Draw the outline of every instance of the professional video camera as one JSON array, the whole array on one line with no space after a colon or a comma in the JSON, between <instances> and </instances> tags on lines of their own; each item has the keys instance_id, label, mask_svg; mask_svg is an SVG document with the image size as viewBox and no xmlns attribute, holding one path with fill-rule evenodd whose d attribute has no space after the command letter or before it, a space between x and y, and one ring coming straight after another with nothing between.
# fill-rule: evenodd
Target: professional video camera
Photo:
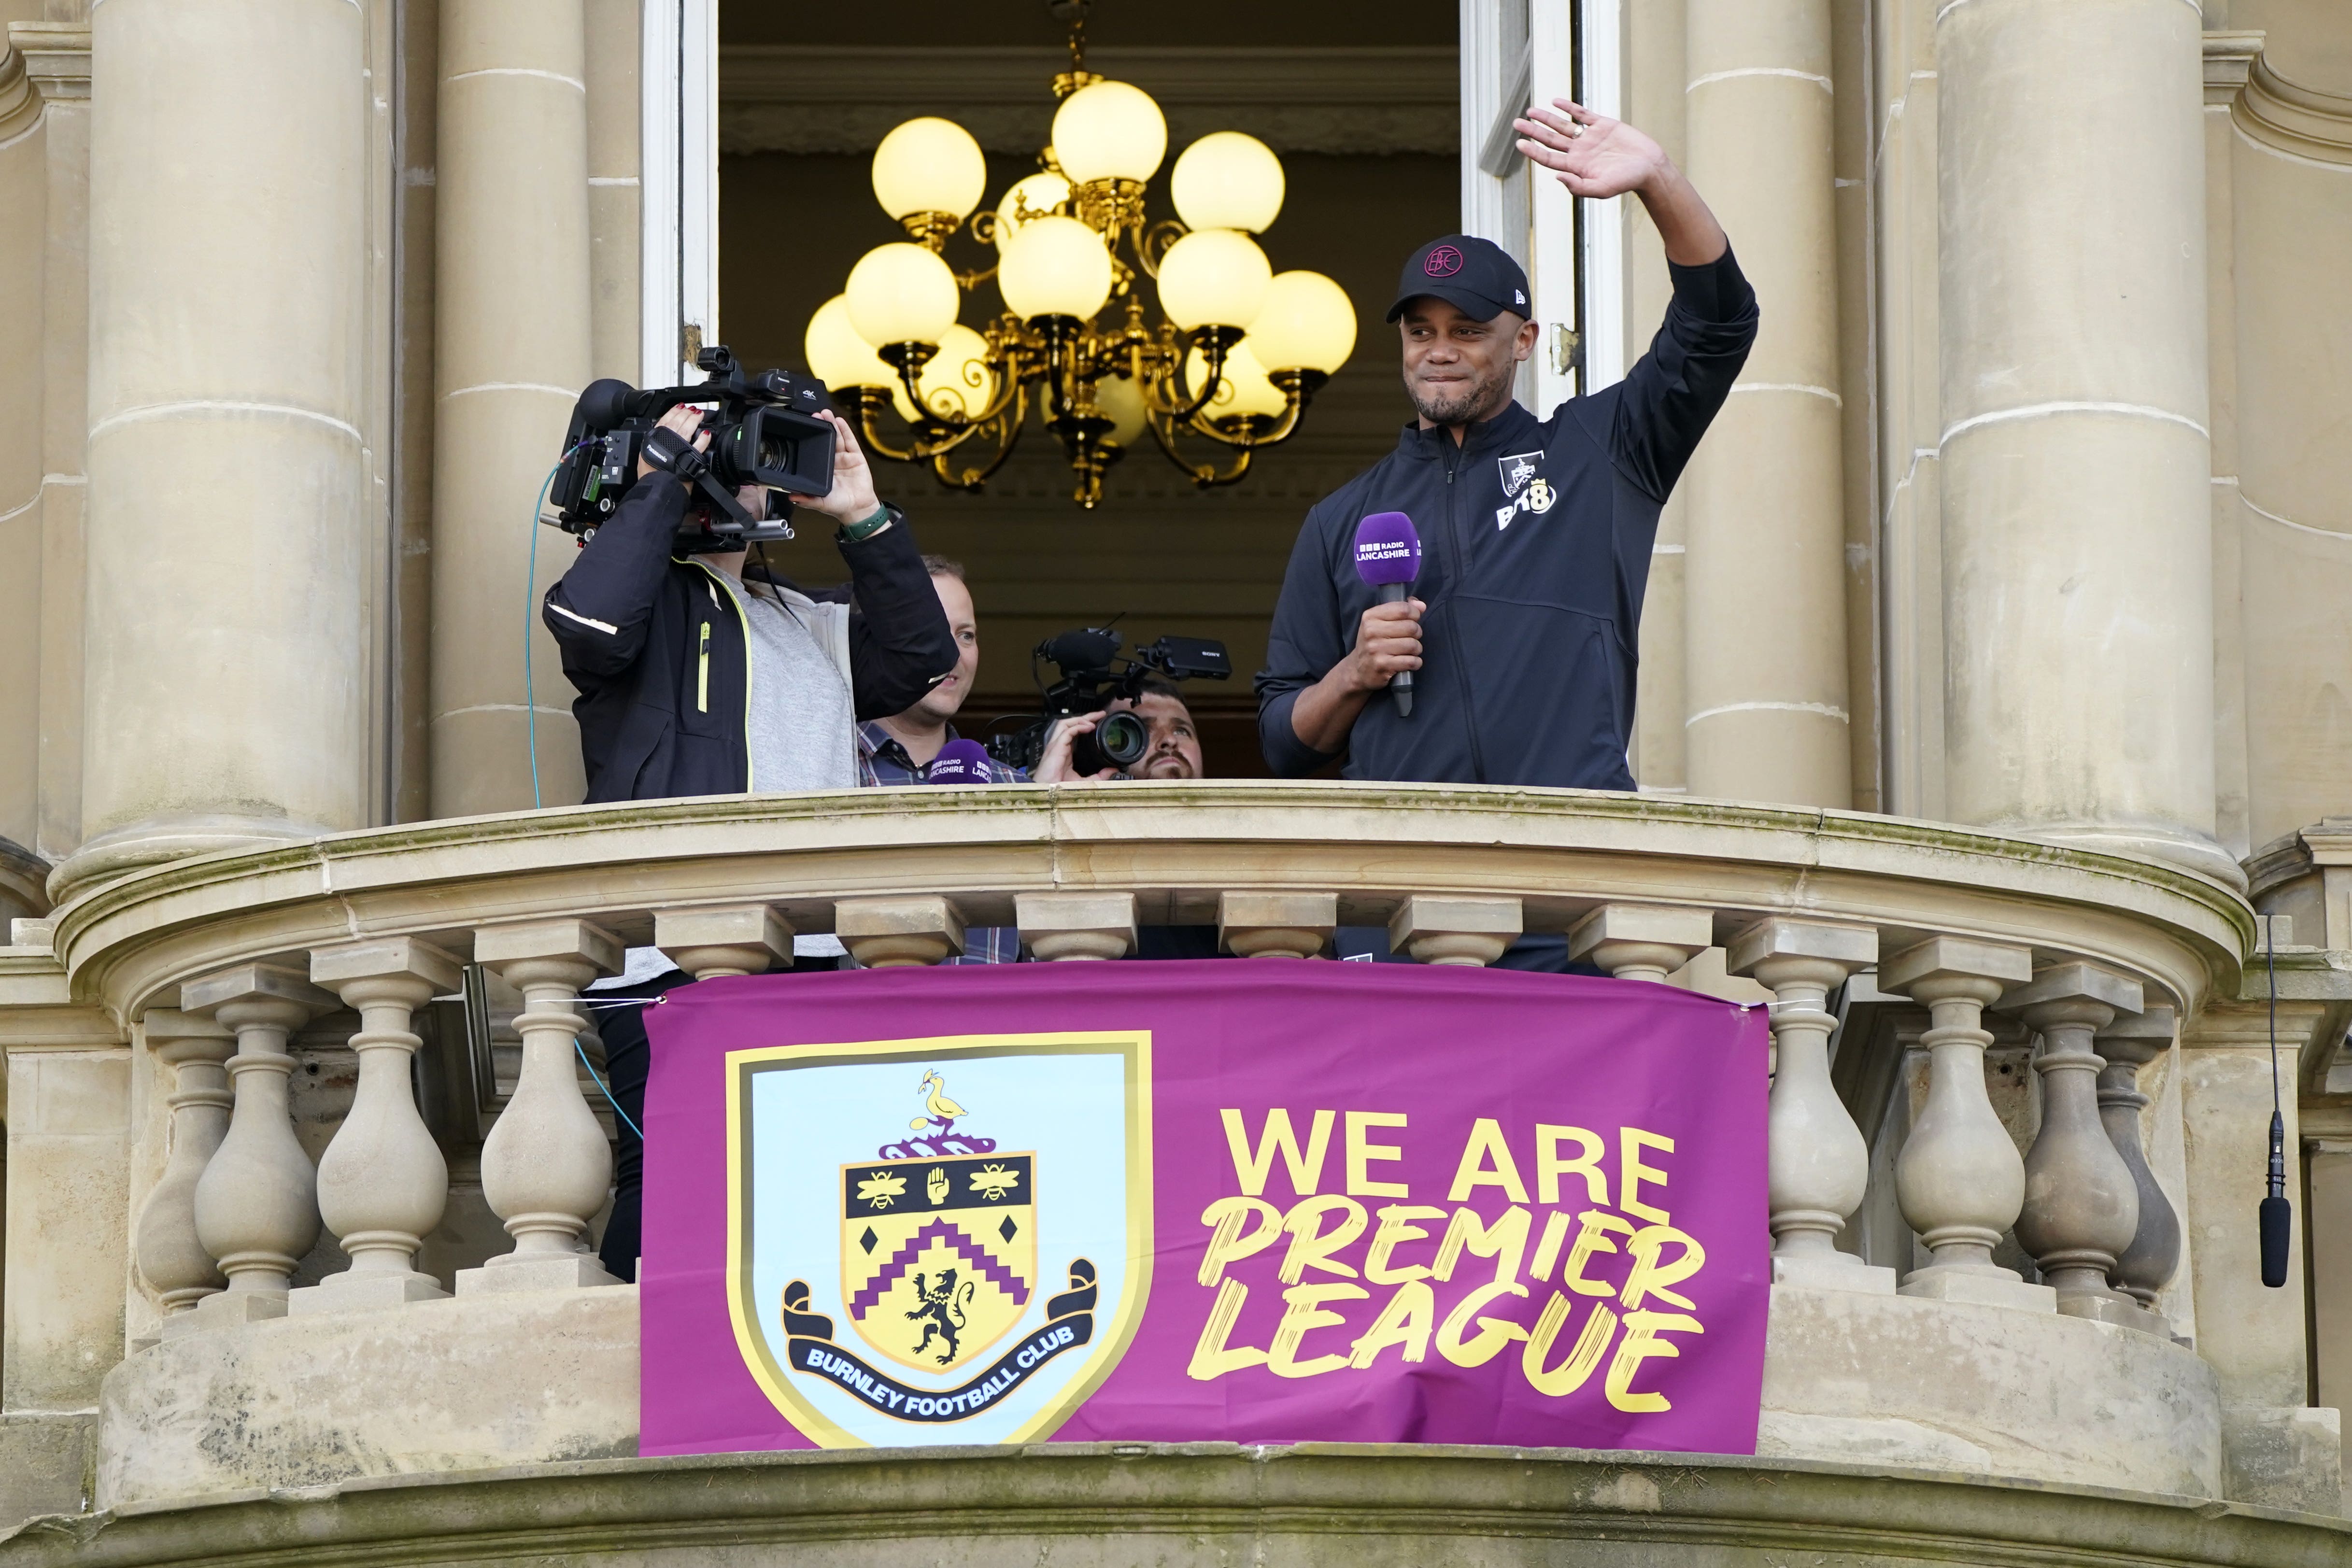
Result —
<instances>
[{"instance_id":1,"label":"professional video camera","mask_svg":"<svg viewBox=\"0 0 2352 1568\"><path fill-rule=\"evenodd\" d=\"M704 383L640 392L616 378L599 380L583 391L565 434L564 457L550 491L564 530L585 538L609 518L637 480L637 462L662 413L680 404L716 403L701 425L712 437L706 454L686 454L674 471L692 483L694 493L676 546L683 552L728 552L793 537L788 522L751 515L734 497L738 486L755 484L794 496L822 496L832 485L835 436L834 426L814 415L831 405L823 382L783 369L748 374L723 344L700 350L696 363L709 374Z\"/></svg>"},{"instance_id":2,"label":"professional video camera","mask_svg":"<svg viewBox=\"0 0 2352 1568\"><path fill-rule=\"evenodd\" d=\"M1033 653L1033 670L1040 658L1057 666L1061 678L1044 688L1040 716L1014 734L990 737L987 749L1000 763L1034 770L1042 756L1049 728L1056 720L1105 709L1116 698L1136 699L1147 674L1156 673L1173 680L1199 677L1224 680L1233 673L1225 645L1214 641L1171 635L1137 649L1129 658L1120 662L1121 636L1110 628L1090 628L1063 632L1040 643ZM1150 745L1148 725L1131 710L1108 716L1091 733L1075 737L1072 766L1075 775L1086 778L1108 768L1126 771L1142 759Z\"/></svg>"}]
</instances>

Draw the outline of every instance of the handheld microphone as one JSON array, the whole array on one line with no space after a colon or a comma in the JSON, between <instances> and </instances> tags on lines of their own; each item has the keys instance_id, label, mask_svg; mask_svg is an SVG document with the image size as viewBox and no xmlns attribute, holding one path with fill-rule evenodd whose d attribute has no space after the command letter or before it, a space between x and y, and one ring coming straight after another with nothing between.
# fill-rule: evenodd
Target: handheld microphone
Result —
<instances>
[{"instance_id":1,"label":"handheld microphone","mask_svg":"<svg viewBox=\"0 0 2352 1568\"><path fill-rule=\"evenodd\" d=\"M944 745L925 771L924 781L936 785L962 784L986 784L992 782L988 754L981 742L960 738Z\"/></svg>"},{"instance_id":2,"label":"handheld microphone","mask_svg":"<svg viewBox=\"0 0 2352 1568\"><path fill-rule=\"evenodd\" d=\"M1359 524L1355 538L1355 562L1360 580L1375 589L1381 603L1403 602L1418 572L1421 547L1416 528L1409 516L1402 512L1381 512L1364 517ZM1408 670L1393 674L1389 684L1399 716L1409 716L1412 706L1413 673Z\"/></svg>"}]
</instances>

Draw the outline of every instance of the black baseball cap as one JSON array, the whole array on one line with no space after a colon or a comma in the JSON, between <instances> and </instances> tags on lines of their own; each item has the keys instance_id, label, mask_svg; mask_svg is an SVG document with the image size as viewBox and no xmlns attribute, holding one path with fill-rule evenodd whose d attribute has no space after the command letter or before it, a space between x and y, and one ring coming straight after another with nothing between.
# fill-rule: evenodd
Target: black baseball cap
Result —
<instances>
[{"instance_id":1,"label":"black baseball cap","mask_svg":"<svg viewBox=\"0 0 2352 1568\"><path fill-rule=\"evenodd\" d=\"M1526 317L1531 314L1528 280L1522 267L1498 246L1484 238L1455 234L1440 236L1419 248L1404 265L1395 302L1388 311L1386 320L1395 322L1413 298L1426 296L1446 300L1476 320L1488 321L1506 310Z\"/></svg>"}]
</instances>

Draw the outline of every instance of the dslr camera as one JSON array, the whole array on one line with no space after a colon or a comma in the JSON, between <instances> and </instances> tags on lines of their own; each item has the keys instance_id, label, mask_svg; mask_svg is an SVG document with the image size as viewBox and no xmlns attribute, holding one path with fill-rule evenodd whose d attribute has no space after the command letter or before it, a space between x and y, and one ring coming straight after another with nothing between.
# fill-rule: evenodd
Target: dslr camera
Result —
<instances>
[{"instance_id":1,"label":"dslr camera","mask_svg":"<svg viewBox=\"0 0 2352 1568\"><path fill-rule=\"evenodd\" d=\"M831 405L824 384L810 377L779 368L747 374L726 346L703 348L696 359L709 378L701 384L639 391L614 378L590 383L576 402L551 494L562 528L584 539L610 517L638 480L637 464L662 413L683 403L716 403L700 426L712 436L707 452L687 451L664 463L665 446L656 446L654 461L692 486L692 497L675 548L683 553L728 552L793 536L787 521L751 515L734 497L737 487L755 484L791 496L823 496L832 486L835 435L833 426L814 415Z\"/></svg>"},{"instance_id":2,"label":"dslr camera","mask_svg":"<svg viewBox=\"0 0 2352 1568\"><path fill-rule=\"evenodd\" d=\"M1041 659L1056 666L1060 678L1044 689L1040 716L1013 735L990 737L987 749L1000 763L1033 770L1042 757L1051 726L1057 720L1103 710L1116 698L1136 699L1147 674L1156 673L1176 681L1197 677L1223 680L1232 674L1229 653L1221 642L1167 634L1121 660L1122 637L1110 628L1085 628L1049 637L1033 651L1033 672ZM1073 748L1073 771L1083 778L1111 768L1125 773L1142 759L1150 745L1147 722L1131 710L1108 716L1091 733L1076 737Z\"/></svg>"}]
</instances>

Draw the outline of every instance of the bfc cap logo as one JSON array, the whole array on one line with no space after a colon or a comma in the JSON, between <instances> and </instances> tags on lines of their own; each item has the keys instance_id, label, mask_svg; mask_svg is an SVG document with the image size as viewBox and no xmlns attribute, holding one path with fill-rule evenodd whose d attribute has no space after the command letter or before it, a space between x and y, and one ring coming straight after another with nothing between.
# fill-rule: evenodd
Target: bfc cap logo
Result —
<instances>
[{"instance_id":1,"label":"bfc cap logo","mask_svg":"<svg viewBox=\"0 0 2352 1568\"><path fill-rule=\"evenodd\" d=\"M1458 248L1449 246L1440 246L1432 250L1424 261L1423 269L1427 276L1434 277L1449 277L1460 271L1465 262L1463 254Z\"/></svg>"}]
</instances>

